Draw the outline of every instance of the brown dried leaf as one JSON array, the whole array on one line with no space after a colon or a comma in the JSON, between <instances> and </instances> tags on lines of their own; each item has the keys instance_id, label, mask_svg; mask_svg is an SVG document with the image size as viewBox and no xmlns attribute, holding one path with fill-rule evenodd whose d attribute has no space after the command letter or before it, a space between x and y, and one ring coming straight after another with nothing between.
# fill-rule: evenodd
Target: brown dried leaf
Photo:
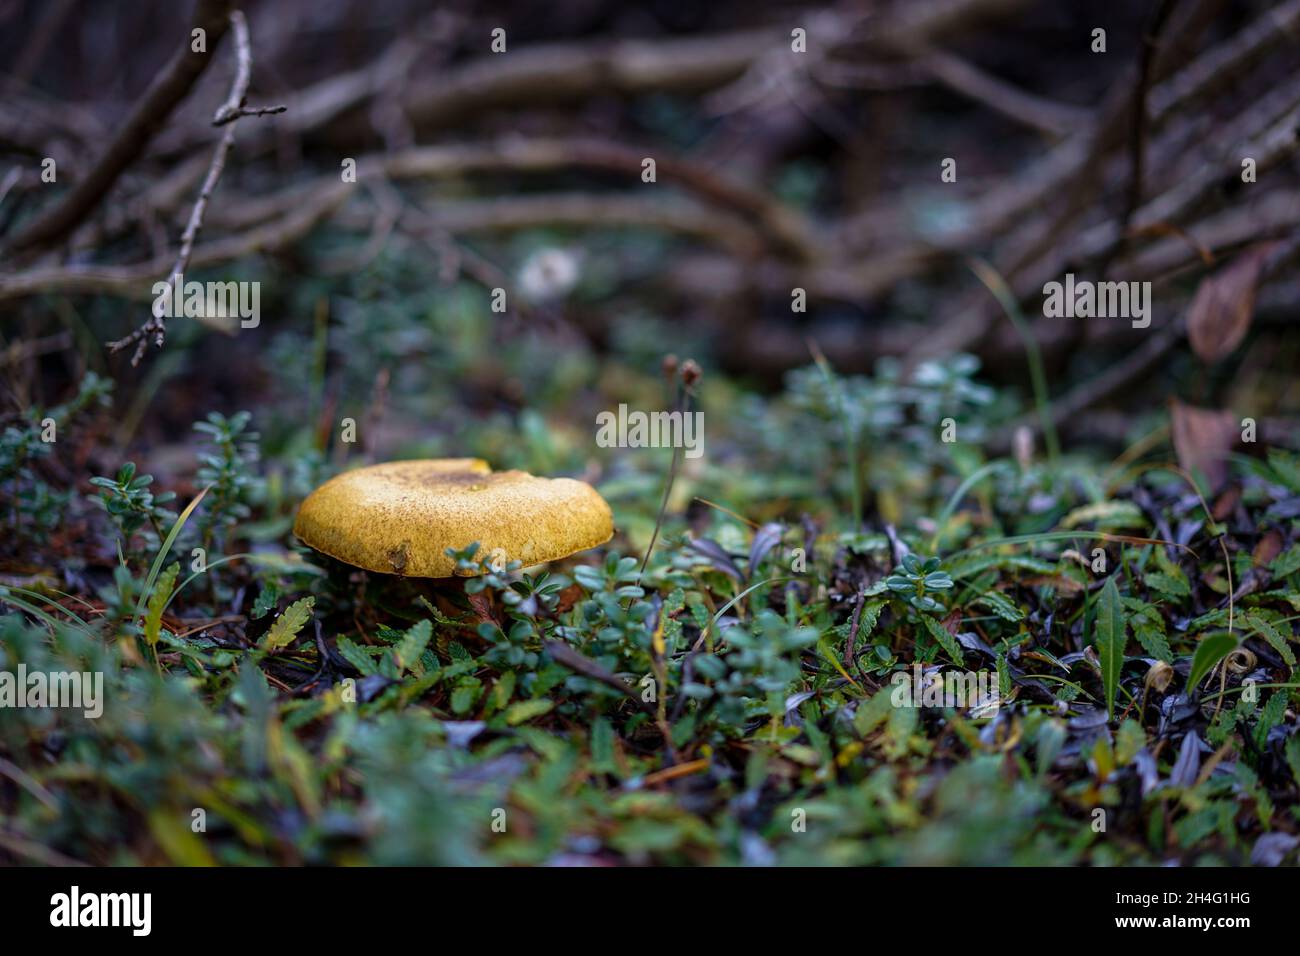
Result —
<instances>
[{"instance_id":1,"label":"brown dried leaf","mask_svg":"<svg viewBox=\"0 0 1300 956\"><path fill-rule=\"evenodd\" d=\"M1271 529L1262 535L1252 553L1252 564L1256 567L1264 567L1271 563L1282 550L1283 539L1278 529Z\"/></svg>"},{"instance_id":2,"label":"brown dried leaf","mask_svg":"<svg viewBox=\"0 0 1300 956\"><path fill-rule=\"evenodd\" d=\"M1237 424L1231 411L1202 409L1171 399L1170 403L1173 443L1179 464L1187 473L1204 475L1212 491L1220 487L1226 478L1226 456L1238 439Z\"/></svg>"},{"instance_id":3,"label":"brown dried leaf","mask_svg":"<svg viewBox=\"0 0 1300 956\"><path fill-rule=\"evenodd\" d=\"M1234 511L1240 502L1242 496L1240 487L1234 485L1224 490L1212 503L1211 512L1214 521L1219 522L1225 521Z\"/></svg>"},{"instance_id":4,"label":"brown dried leaf","mask_svg":"<svg viewBox=\"0 0 1300 956\"><path fill-rule=\"evenodd\" d=\"M1187 331L1193 350L1205 363L1213 363L1232 352L1241 342L1249 329L1254 313L1256 294L1265 261L1275 247L1276 243L1265 243L1246 250L1221 269L1202 280L1187 315Z\"/></svg>"}]
</instances>

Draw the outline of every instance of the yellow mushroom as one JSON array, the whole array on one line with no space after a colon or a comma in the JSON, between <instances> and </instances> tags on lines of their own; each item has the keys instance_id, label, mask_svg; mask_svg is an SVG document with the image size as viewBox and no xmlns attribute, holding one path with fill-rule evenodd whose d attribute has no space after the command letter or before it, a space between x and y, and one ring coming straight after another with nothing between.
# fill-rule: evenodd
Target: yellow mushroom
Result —
<instances>
[{"instance_id":1,"label":"yellow mushroom","mask_svg":"<svg viewBox=\"0 0 1300 956\"><path fill-rule=\"evenodd\" d=\"M495 472L480 459L436 459L391 462L360 468L334 477L311 493L302 503L293 529L296 536L312 548L345 563L371 571L414 577L441 578L458 573L447 548L460 550L477 541L481 545L477 557L498 566L517 560L526 566L559 559L609 541L613 533L612 513L607 503L592 487L578 480L539 478L518 470Z\"/></svg>"}]
</instances>

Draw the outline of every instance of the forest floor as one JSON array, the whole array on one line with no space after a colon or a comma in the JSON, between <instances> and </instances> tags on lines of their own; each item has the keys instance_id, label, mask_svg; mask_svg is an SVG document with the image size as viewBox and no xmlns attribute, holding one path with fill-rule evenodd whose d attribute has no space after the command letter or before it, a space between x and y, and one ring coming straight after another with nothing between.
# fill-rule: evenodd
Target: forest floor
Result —
<instances>
[{"instance_id":1,"label":"forest floor","mask_svg":"<svg viewBox=\"0 0 1300 956\"><path fill-rule=\"evenodd\" d=\"M1300 835L1294 622L1300 615L1300 460L1286 453L1233 457L1224 490L1207 500L1175 465L1158 433L1117 460L1083 452L986 457L987 422L1015 419L1016 398L982 385L973 360L935 361L907 380L887 362L872 376L839 376L823 361L790 373L781 392L764 396L708 372L687 391L636 349L603 363L580 351L544 369L522 347L501 356L474 345L461 360L499 373L498 390L530 397L511 414L410 391L440 408L438 430L402 426L403 400L361 418L364 428L399 436L389 457L478 454L497 466L589 478L612 505L618 535L608 546L544 568L509 568L456 582L396 578L343 567L296 542L289 529L301 498L329 475L368 458L367 445L329 444L330 401L309 370L278 369L252 414L210 415L135 465L110 459L123 416L104 380L90 374L77 395L5 430L1 483L7 520L0 658L4 671L101 673L98 717L69 708L0 707L0 856L13 862L162 863L1135 863L1292 861ZM670 449L593 448L584 435L600 409L630 398L652 408L685 399L707 422L705 455L676 461ZM641 572L670 470L675 471L657 544ZM417 362L395 374L389 390L422 379ZM58 442L41 442L43 420L57 422ZM437 336L438 314L409 335Z\"/></svg>"}]
</instances>

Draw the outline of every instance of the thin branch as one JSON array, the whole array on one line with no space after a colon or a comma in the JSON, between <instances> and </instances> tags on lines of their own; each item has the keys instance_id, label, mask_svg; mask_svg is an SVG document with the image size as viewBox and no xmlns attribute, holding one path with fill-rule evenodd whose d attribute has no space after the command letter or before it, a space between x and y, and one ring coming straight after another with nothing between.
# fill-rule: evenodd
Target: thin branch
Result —
<instances>
[{"instance_id":1,"label":"thin branch","mask_svg":"<svg viewBox=\"0 0 1300 956\"><path fill-rule=\"evenodd\" d=\"M88 175L74 186L57 205L35 219L6 245L7 254L51 245L70 233L100 202L128 166L141 154L181 100L187 95L209 62L228 26L231 0L199 0L191 27L187 32L183 47L156 77ZM205 30L206 52L194 52L190 39L193 30Z\"/></svg>"},{"instance_id":2,"label":"thin branch","mask_svg":"<svg viewBox=\"0 0 1300 956\"><path fill-rule=\"evenodd\" d=\"M236 10L229 13L229 22L234 34L237 62L236 74L228 97L213 117L213 126L225 126L182 236L178 254L168 275L166 297L157 297L156 302L169 300L190 261L209 201L221 177L229 151L234 142L236 122L242 115L251 115L244 110L247 89L251 81L252 55L246 19L241 11ZM156 347L161 348L165 342L166 327L165 310L155 306L148 321L129 335L109 344L110 352L117 352L134 343L136 347L131 363L135 367L142 358L151 336ZM280 112L284 107L273 107L270 111Z\"/></svg>"},{"instance_id":3,"label":"thin branch","mask_svg":"<svg viewBox=\"0 0 1300 956\"><path fill-rule=\"evenodd\" d=\"M1131 172L1123 211L1119 220L1119 241L1115 253L1121 253L1127 246L1129 226L1133 216L1142 203L1147 137L1148 113L1148 100L1151 82L1152 65L1162 33L1179 0L1161 0L1148 28L1143 33L1137 80L1135 86L1130 114L1131 130L1129 144L1131 159ZM1104 274L1108 261L1098 270Z\"/></svg>"},{"instance_id":4,"label":"thin branch","mask_svg":"<svg viewBox=\"0 0 1300 956\"><path fill-rule=\"evenodd\" d=\"M1063 137L1086 125L1091 118L1088 110L1058 103L1025 91L975 66L966 60L941 50L931 50L924 53L919 60L920 67L954 91L985 105L1011 119L1055 136Z\"/></svg>"}]
</instances>

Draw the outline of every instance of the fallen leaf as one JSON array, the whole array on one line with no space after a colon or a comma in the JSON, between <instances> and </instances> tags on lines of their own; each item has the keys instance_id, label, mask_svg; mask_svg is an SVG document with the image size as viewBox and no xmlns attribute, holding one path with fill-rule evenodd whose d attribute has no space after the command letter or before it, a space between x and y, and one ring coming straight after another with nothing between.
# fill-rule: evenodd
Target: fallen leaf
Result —
<instances>
[{"instance_id":1,"label":"fallen leaf","mask_svg":"<svg viewBox=\"0 0 1300 956\"><path fill-rule=\"evenodd\" d=\"M1235 510L1241 499L1241 488L1233 486L1225 490L1214 502L1211 509L1213 519L1218 522L1225 521Z\"/></svg>"},{"instance_id":2,"label":"fallen leaf","mask_svg":"<svg viewBox=\"0 0 1300 956\"><path fill-rule=\"evenodd\" d=\"M1252 562L1255 567L1262 567L1268 565L1280 554L1282 545L1282 536L1276 529L1272 529L1262 535L1252 553Z\"/></svg>"},{"instance_id":3,"label":"fallen leaf","mask_svg":"<svg viewBox=\"0 0 1300 956\"><path fill-rule=\"evenodd\" d=\"M1276 243L1264 243L1243 251L1224 267L1202 280L1187 314L1187 331L1193 350L1206 364L1215 362L1232 352L1242 341L1249 329L1254 313L1256 294L1265 261L1274 248Z\"/></svg>"},{"instance_id":4,"label":"fallen leaf","mask_svg":"<svg viewBox=\"0 0 1300 956\"><path fill-rule=\"evenodd\" d=\"M1221 410L1201 409L1171 398L1170 403L1172 436L1175 452L1180 466L1190 474L1200 473L1208 481L1212 492L1223 484L1227 476L1226 456L1235 444L1239 436L1235 419L1231 412Z\"/></svg>"}]
</instances>

